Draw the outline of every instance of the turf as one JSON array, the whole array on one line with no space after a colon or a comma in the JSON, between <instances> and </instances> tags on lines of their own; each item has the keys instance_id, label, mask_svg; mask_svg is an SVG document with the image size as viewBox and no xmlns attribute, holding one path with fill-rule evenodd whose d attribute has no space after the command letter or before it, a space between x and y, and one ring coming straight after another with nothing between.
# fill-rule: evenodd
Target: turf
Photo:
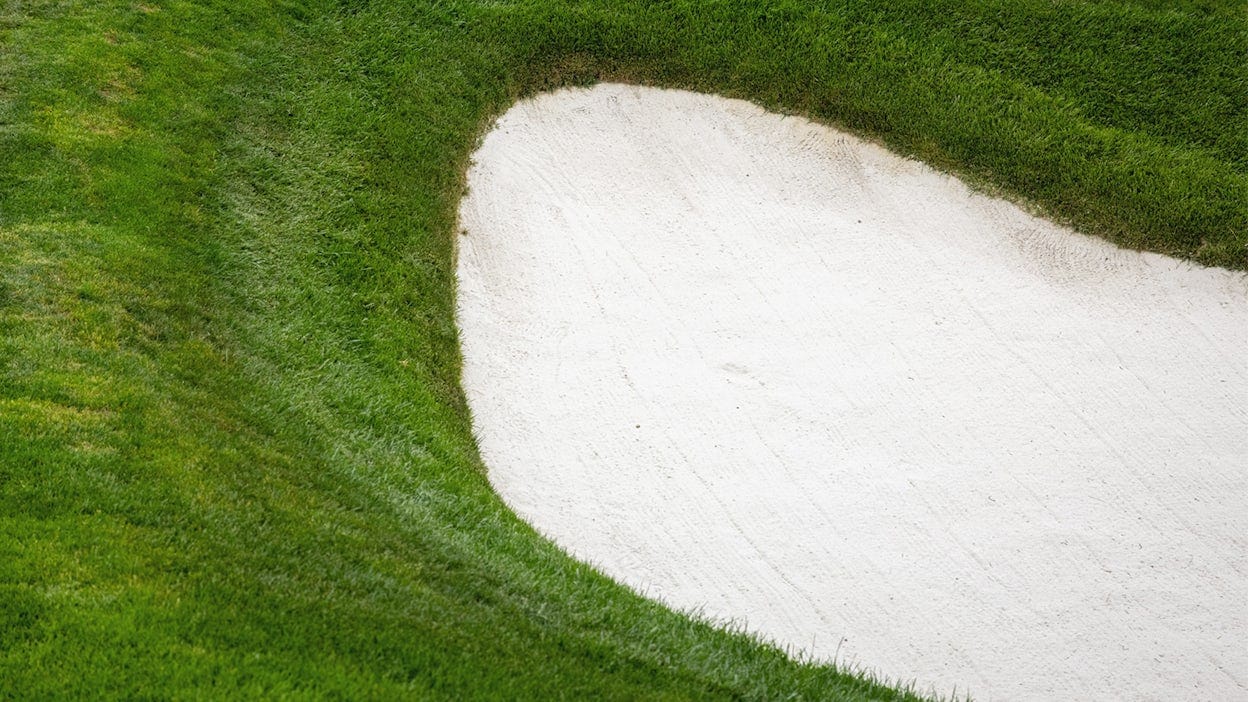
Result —
<instances>
[{"instance_id":1,"label":"turf","mask_svg":"<svg viewBox=\"0 0 1248 702\"><path fill-rule=\"evenodd\" d=\"M462 395L453 315L455 212L471 150L490 120L519 97L549 87L615 79L723 93L849 128L1114 242L1234 268L1248 268L1248 17L1241 2L953 2L455 2L287 0L1 0L0 5L0 697L702 698L895 699L905 694L827 666L796 662L770 647L665 610L562 555L515 518L491 492L476 452Z\"/></svg>"}]
</instances>

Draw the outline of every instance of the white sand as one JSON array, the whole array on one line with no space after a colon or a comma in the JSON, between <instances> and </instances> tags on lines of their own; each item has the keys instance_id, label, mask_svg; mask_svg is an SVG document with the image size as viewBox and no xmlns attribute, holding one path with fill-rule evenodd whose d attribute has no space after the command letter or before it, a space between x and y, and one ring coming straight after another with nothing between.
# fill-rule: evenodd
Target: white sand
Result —
<instances>
[{"instance_id":1,"label":"white sand","mask_svg":"<svg viewBox=\"0 0 1248 702\"><path fill-rule=\"evenodd\" d=\"M461 214L459 301L465 384L490 477L507 503L551 539L610 575L674 606L734 620L795 650L848 662L943 693L968 690L982 700L1131 699L1248 700L1248 276L1122 250L1027 215L1011 204L970 192L961 182L848 135L738 101L674 91L605 85L541 96L510 109L477 152Z\"/></svg>"}]
</instances>

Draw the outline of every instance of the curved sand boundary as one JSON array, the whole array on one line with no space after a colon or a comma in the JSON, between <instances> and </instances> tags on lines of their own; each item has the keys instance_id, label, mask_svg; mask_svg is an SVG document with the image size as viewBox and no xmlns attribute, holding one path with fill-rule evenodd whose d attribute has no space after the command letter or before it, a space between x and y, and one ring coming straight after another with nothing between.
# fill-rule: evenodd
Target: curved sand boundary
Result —
<instances>
[{"instance_id":1,"label":"curved sand boundary","mask_svg":"<svg viewBox=\"0 0 1248 702\"><path fill-rule=\"evenodd\" d=\"M625 583L676 606L739 621L782 644L946 693L957 687L984 699L1243 699L1248 693L1248 293L1248 276L1123 250L1030 216L1010 204L973 193L958 181L843 133L737 101L676 91L604 85L549 94L518 104L501 118L476 155L461 213L458 298L466 390L491 481L520 515L569 551Z\"/></svg>"}]
</instances>

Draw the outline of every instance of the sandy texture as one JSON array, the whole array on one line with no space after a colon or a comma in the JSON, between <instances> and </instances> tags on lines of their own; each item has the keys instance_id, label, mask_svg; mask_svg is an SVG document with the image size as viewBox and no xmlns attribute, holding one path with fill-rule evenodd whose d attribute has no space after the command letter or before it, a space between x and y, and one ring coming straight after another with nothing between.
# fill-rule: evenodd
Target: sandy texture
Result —
<instances>
[{"instance_id":1,"label":"sandy texture","mask_svg":"<svg viewBox=\"0 0 1248 702\"><path fill-rule=\"evenodd\" d=\"M735 101L683 92L605 85L550 94L514 106L484 140L470 173L459 244L459 315L465 359L464 381L491 481L520 515L569 551L625 583L676 606L736 620L779 643L943 692L968 690L980 699L1247 699L1248 685L1248 276L1116 248L1028 215L1011 204L970 192L961 182L842 133Z\"/></svg>"}]
</instances>

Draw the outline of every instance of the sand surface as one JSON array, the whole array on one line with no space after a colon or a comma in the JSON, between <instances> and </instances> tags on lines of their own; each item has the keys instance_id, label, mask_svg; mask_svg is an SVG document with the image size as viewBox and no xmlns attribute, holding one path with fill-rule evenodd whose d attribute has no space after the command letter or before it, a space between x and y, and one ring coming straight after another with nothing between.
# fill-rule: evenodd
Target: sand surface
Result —
<instances>
[{"instance_id":1,"label":"sand surface","mask_svg":"<svg viewBox=\"0 0 1248 702\"><path fill-rule=\"evenodd\" d=\"M1011 204L972 192L959 181L846 134L741 102L685 92L604 85L539 96L507 111L476 153L461 211L458 300L466 390L491 480L507 503L545 535L615 578L674 606L737 622L796 651L850 663L942 693L968 691L981 700L1132 699L1248 700L1248 276L1123 250L1030 216Z\"/></svg>"}]
</instances>

